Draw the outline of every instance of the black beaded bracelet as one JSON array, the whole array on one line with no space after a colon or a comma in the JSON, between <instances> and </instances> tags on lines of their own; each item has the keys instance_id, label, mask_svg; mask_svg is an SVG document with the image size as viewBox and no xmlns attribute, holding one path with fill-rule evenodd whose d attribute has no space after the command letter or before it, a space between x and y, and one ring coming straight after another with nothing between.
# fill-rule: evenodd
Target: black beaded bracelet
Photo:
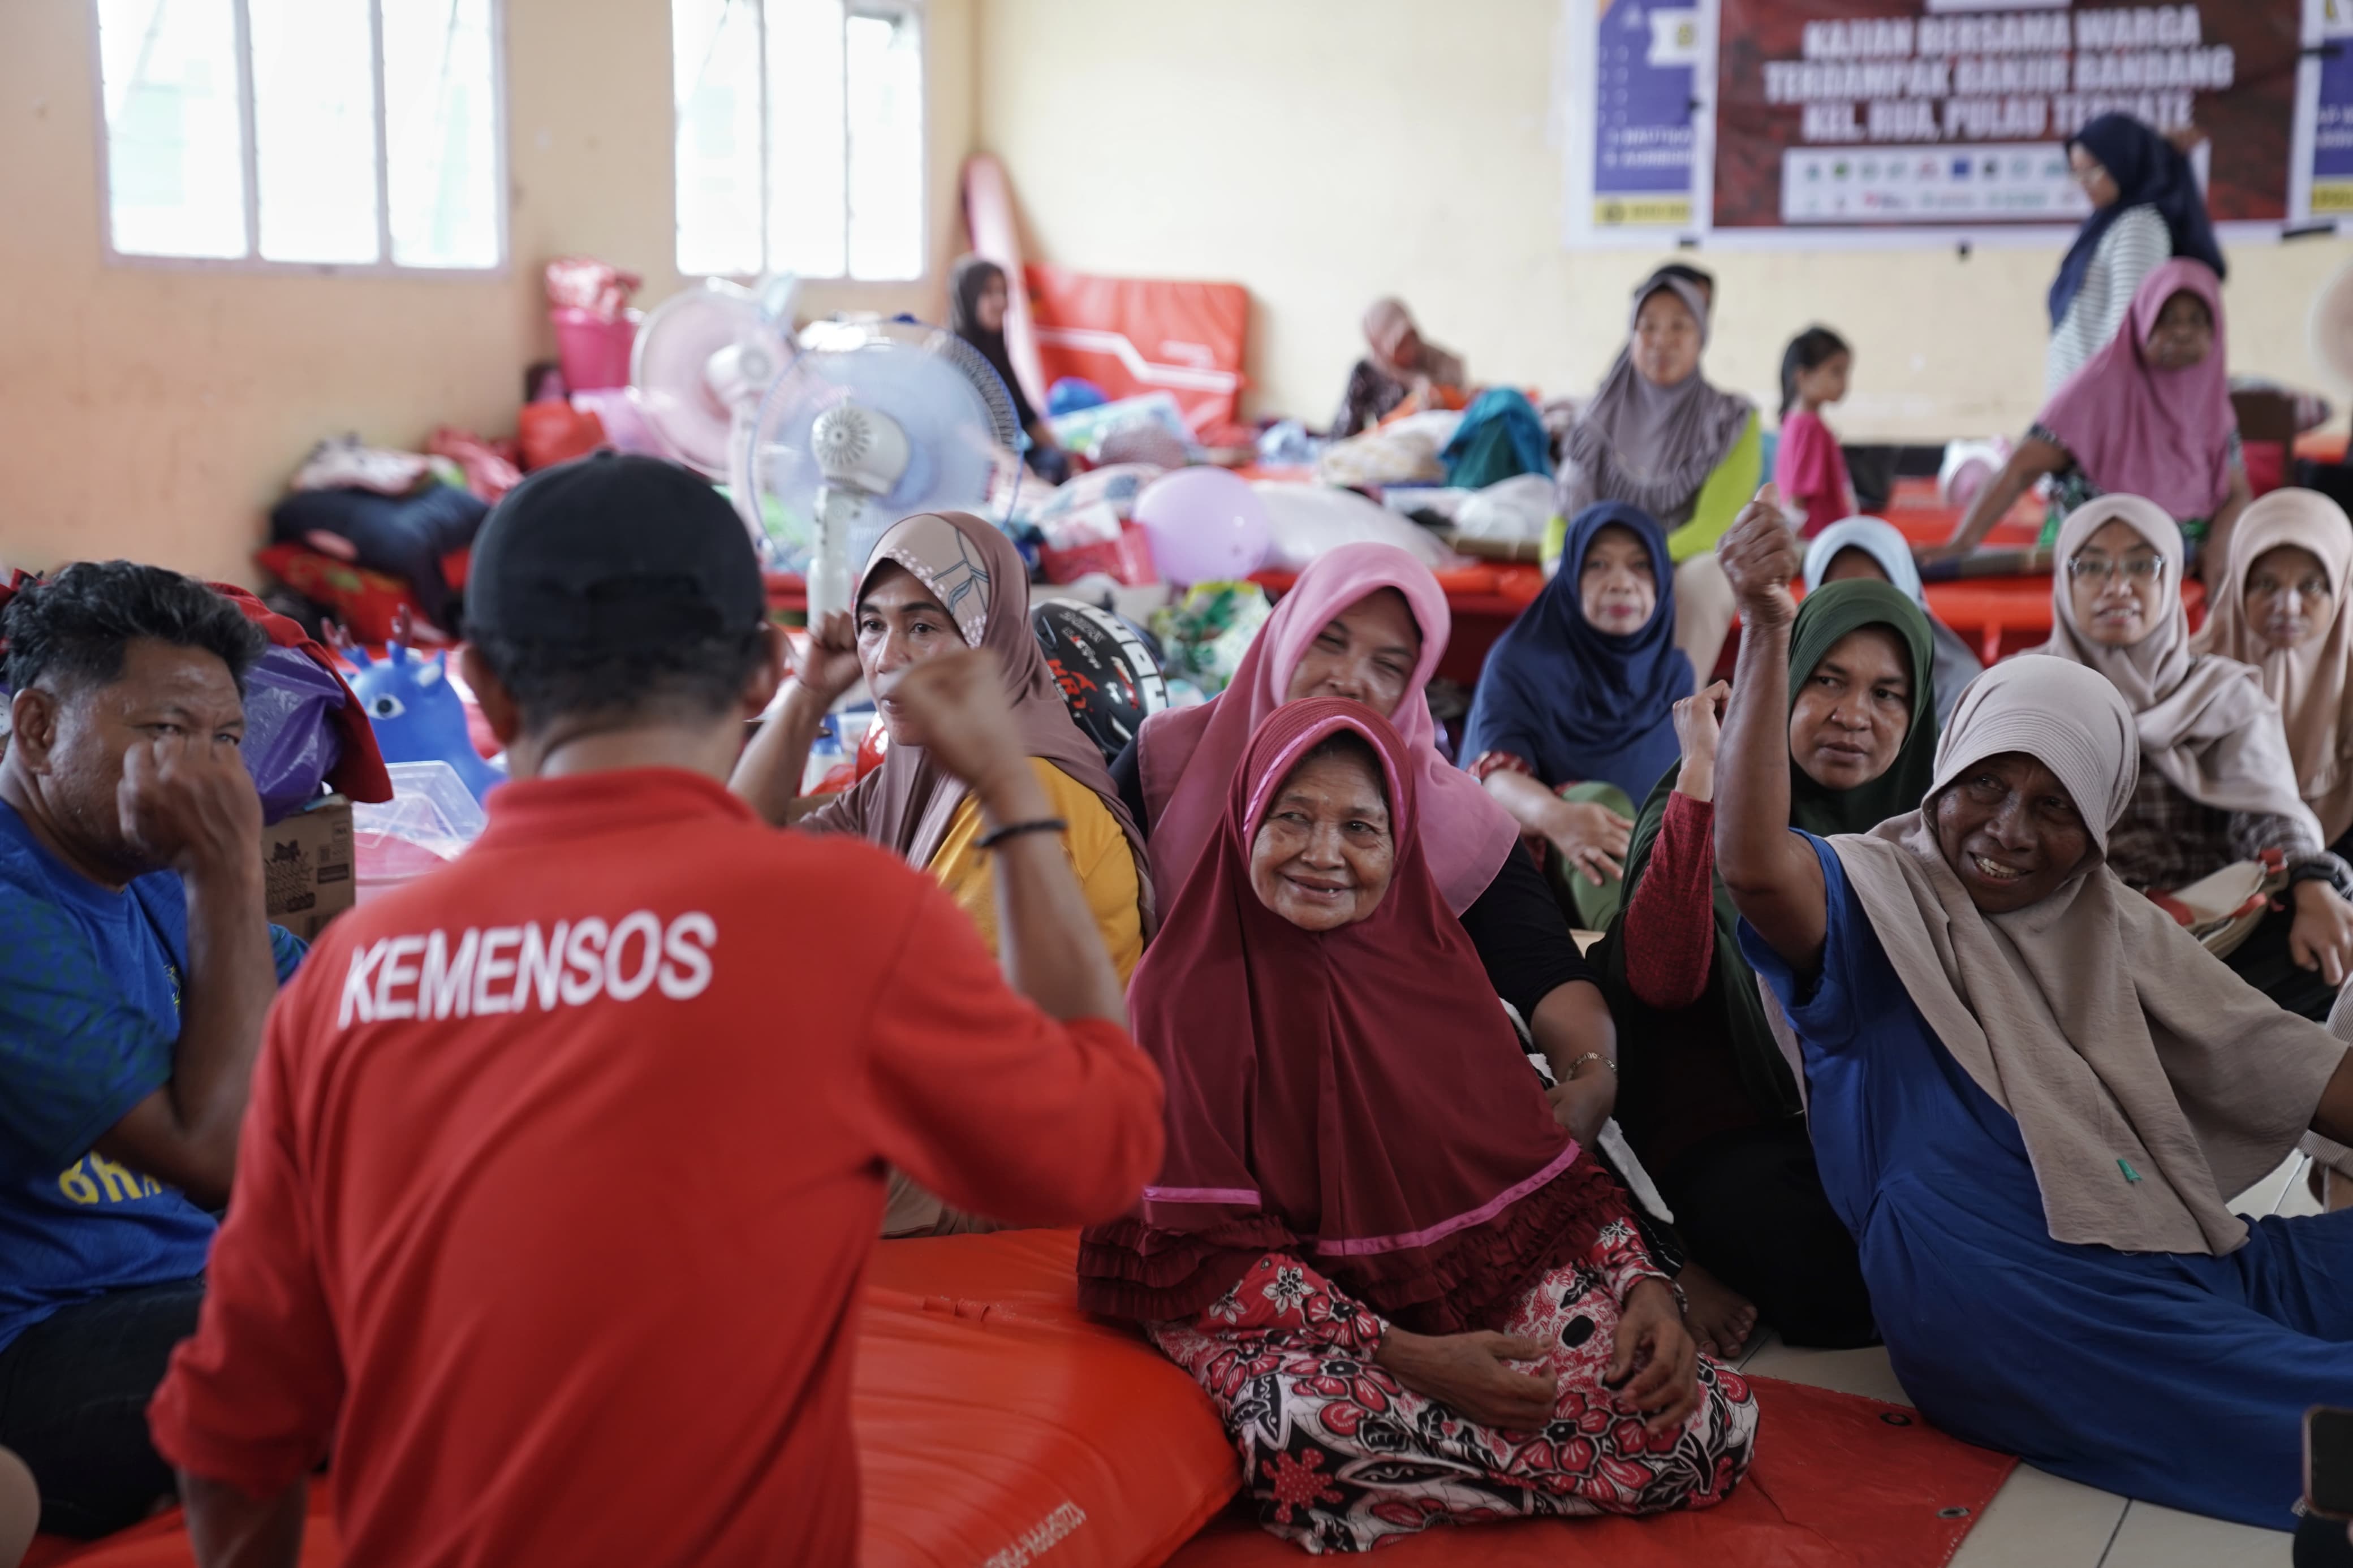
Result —
<instances>
[{"instance_id":1,"label":"black beaded bracelet","mask_svg":"<svg viewBox=\"0 0 2353 1568\"><path fill-rule=\"evenodd\" d=\"M1068 822L1059 818L1043 818L1008 824L989 831L976 841L976 847L984 851L992 850L1003 842L1017 837L1036 833L1060 833L1068 830Z\"/></svg>"}]
</instances>

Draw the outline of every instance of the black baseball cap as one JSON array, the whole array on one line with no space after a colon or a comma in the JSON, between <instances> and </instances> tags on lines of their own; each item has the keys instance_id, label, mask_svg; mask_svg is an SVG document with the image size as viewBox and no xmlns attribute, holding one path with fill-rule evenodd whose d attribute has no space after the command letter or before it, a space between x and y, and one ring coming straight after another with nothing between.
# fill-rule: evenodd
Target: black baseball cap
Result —
<instances>
[{"instance_id":1,"label":"black baseball cap","mask_svg":"<svg viewBox=\"0 0 2353 1568\"><path fill-rule=\"evenodd\" d=\"M493 637L526 645L616 649L654 642L745 635L764 625L767 607L760 566L747 531L732 506L706 480L676 464L649 457L606 452L542 470L515 488L491 510L473 547L465 593L464 625L470 638Z\"/></svg>"}]
</instances>

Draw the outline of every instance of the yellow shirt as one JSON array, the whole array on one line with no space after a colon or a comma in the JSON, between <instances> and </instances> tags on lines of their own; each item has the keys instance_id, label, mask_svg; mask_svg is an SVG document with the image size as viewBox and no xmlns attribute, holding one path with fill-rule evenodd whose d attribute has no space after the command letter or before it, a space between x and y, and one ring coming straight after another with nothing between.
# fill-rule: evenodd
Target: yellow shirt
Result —
<instances>
[{"instance_id":1,"label":"yellow shirt","mask_svg":"<svg viewBox=\"0 0 2353 1568\"><path fill-rule=\"evenodd\" d=\"M1752 412L1739 437L1704 480L1695 497L1691 518L1667 533L1670 562L1678 566L1696 556L1712 552L1767 475L1764 469L1760 416ZM1556 573L1565 547L1570 519L1556 514L1550 521L1540 547L1540 558L1548 577Z\"/></svg>"},{"instance_id":2,"label":"yellow shirt","mask_svg":"<svg viewBox=\"0 0 2353 1568\"><path fill-rule=\"evenodd\" d=\"M1051 802L1051 815L1070 823L1062 842L1123 987L1141 958L1143 944L1137 872L1127 839L1100 797L1046 760L1033 757L1029 763ZM955 902L965 910L993 953L998 946L991 857L975 847L983 830L978 803L968 795L958 807L929 868Z\"/></svg>"}]
</instances>

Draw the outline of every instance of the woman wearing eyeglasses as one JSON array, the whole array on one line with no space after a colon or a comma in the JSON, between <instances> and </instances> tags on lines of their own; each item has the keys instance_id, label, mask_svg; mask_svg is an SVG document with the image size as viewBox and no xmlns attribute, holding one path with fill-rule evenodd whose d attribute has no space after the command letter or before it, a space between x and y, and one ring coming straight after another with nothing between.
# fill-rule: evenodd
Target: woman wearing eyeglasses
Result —
<instances>
[{"instance_id":1,"label":"woman wearing eyeglasses","mask_svg":"<svg viewBox=\"0 0 2353 1568\"><path fill-rule=\"evenodd\" d=\"M2052 505L2041 542L2051 545L2065 515L2103 494L2139 495L2159 504L2179 526L2192 566L2226 561L2229 531L2250 498L2228 384L2224 325L2218 273L2204 261L2182 257L2159 265L2141 281L2123 328L2049 400L2000 475L1979 492L1947 544L1922 552L1923 561L1957 556L1971 551L2030 487L2048 476Z\"/></svg>"},{"instance_id":2,"label":"woman wearing eyeglasses","mask_svg":"<svg viewBox=\"0 0 2353 1568\"><path fill-rule=\"evenodd\" d=\"M2182 889L2232 863L2280 851L2290 879L2285 894L2226 961L2241 976L2292 1012L2323 1020L2353 963L2353 869L2327 848L2320 823L2302 796L2281 715L2255 669L2232 658L2192 650L2179 590L2183 554L2180 533L2162 507L2138 497L2112 494L2075 510L2058 533L2053 637L2035 651L2089 667L2110 679L2134 712L2143 763L2130 802L2110 835L2106 862L2128 886L2142 891Z\"/></svg>"}]
</instances>

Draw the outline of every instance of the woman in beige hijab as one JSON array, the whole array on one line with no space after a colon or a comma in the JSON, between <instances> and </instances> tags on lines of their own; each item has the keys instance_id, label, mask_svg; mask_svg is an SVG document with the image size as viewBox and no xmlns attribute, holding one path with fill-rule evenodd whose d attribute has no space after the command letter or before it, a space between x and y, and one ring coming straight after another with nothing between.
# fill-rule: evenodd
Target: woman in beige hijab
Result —
<instances>
[{"instance_id":1,"label":"woman in beige hijab","mask_svg":"<svg viewBox=\"0 0 2353 1568\"><path fill-rule=\"evenodd\" d=\"M2108 678L2132 710L2142 755L2138 786L2113 833L2107 852L2108 868L2136 890L2168 892L2187 887L2233 863L2279 855L2291 882L2280 902L2228 957L2232 968L2285 1008L2324 1020L2353 963L2353 870L2329 850L2319 822L2306 803L2279 712L2255 668L2219 654L2194 652L2180 595L2183 554L2179 531L2161 507L2138 497L2112 494L2088 503L2069 516L2057 536L2053 636L2037 651L2087 667Z\"/></svg>"},{"instance_id":2,"label":"woman in beige hijab","mask_svg":"<svg viewBox=\"0 0 2353 1568\"><path fill-rule=\"evenodd\" d=\"M2204 624L2192 647L2251 665L2281 711L2299 790L2337 856L2345 857L2353 834L2353 616L2347 615L2347 579L2353 571L2353 522L2332 499L2310 489L2284 489L2267 493L2242 513ZM2315 1190L2331 1208L2353 1206L2353 1150L2314 1139L2305 1146L2321 1163L2314 1171Z\"/></svg>"},{"instance_id":3,"label":"woman in beige hijab","mask_svg":"<svg viewBox=\"0 0 2353 1568\"><path fill-rule=\"evenodd\" d=\"M976 795L930 757L913 716L902 711L890 692L908 668L959 648L982 648L994 654L1021 743L1049 814L1123 985L1154 930L1155 906L1144 845L1092 740L1073 723L1051 669L1029 628L1028 573L1011 539L979 517L949 512L913 514L892 525L877 542L859 584L854 611L824 616L776 710L739 761L729 787L770 822L807 831L860 836L932 872L995 951L999 938L990 832ZM861 678L874 697L890 744L881 764L845 792L818 801L800 796L798 788L820 721ZM997 1228L992 1221L962 1215L893 1170L883 1224L886 1237Z\"/></svg>"},{"instance_id":4,"label":"woman in beige hijab","mask_svg":"<svg viewBox=\"0 0 2353 1568\"><path fill-rule=\"evenodd\" d=\"M2232 540L2231 557L2209 606L2209 618L2191 646L2253 667L2282 715L2300 793L2336 852L2353 827L2353 615L2348 615L2348 577L2353 574L2353 520L2330 498L2310 489L2284 489L2270 492L2247 508Z\"/></svg>"},{"instance_id":5,"label":"woman in beige hijab","mask_svg":"<svg viewBox=\"0 0 2353 1568\"><path fill-rule=\"evenodd\" d=\"M1895 1372L1920 1409L1945 1428L2091 1486L2271 1529L2289 1529L2303 1411L2314 1403L2353 1404L2353 1215L2241 1220L2227 1200L2278 1164L2308 1128L2342 1140L2353 1132L2353 1058L2325 1029L2274 1006L2107 867L2113 831L2133 797L2145 742L2116 686L2075 662L2030 655L1995 667L1971 685L1944 735L1922 806L1863 834L1820 838L1790 831L1785 691L1798 550L1767 492L1727 536L1722 553L1746 629L1717 759L1716 867L1743 920L1741 945L1778 1005L1811 1102L1810 1123L1825 1191L1852 1231Z\"/></svg>"}]
</instances>

